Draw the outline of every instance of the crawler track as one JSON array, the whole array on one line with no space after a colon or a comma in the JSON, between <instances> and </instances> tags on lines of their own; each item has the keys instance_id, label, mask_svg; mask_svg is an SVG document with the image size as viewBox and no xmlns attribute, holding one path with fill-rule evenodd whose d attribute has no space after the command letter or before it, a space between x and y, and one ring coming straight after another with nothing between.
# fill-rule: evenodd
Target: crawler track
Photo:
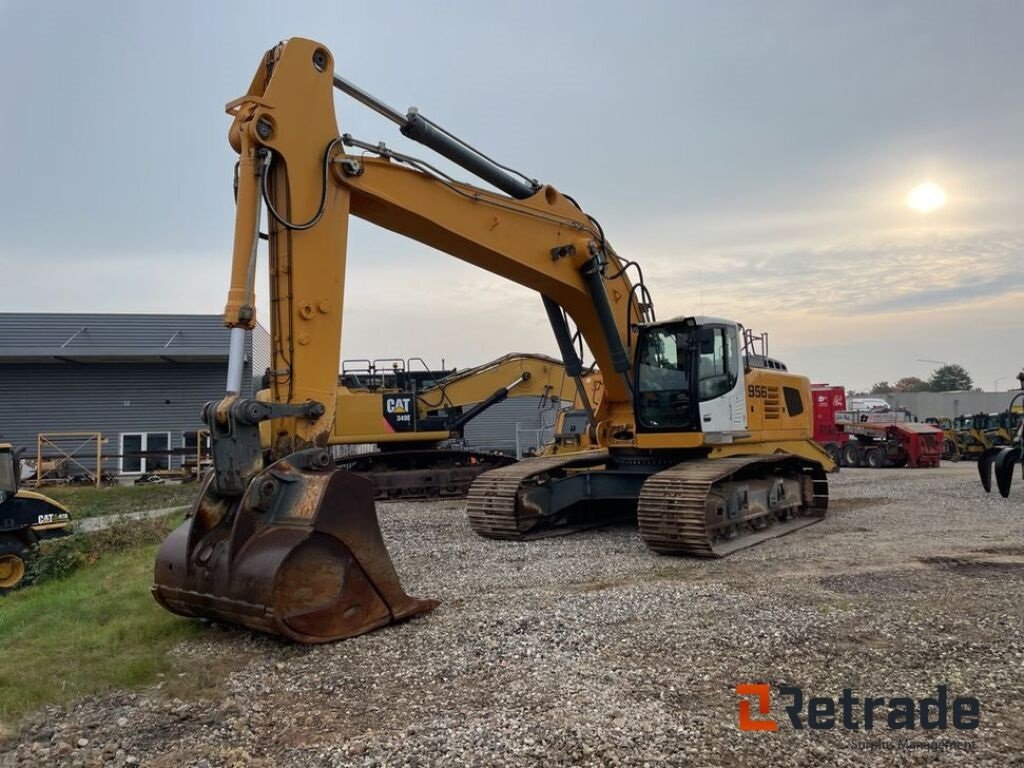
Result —
<instances>
[{"instance_id":1,"label":"crawler track","mask_svg":"<svg viewBox=\"0 0 1024 768\"><path fill-rule=\"evenodd\" d=\"M636 506L640 533L648 547L659 553L720 557L817 522L825 516L828 502L828 484L823 470L817 465L787 454L688 460L652 474L643 483ZM590 524L584 519L566 527L543 527L540 514L524 502L530 489L545 480L597 467L610 460L607 451L590 451L569 456L541 457L487 472L474 481L467 498L467 510L472 530L487 539L526 540L543 536L562 535L609 522L607 517L596 516ZM777 477L784 478L799 490L771 505L749 504L724 517L717 502L725 492L723 483L768 482Z\"/></svg>"},{"instance_id":2,"label":"crawler track","mask_svg":"<svg viewBox=\"0 0 1024 768\"><path fill-rule=\"evenodd\" d=\"M480 536L498 539L524 540L536 536L531 532L537 521L537 516L522 508L518 501L521 490L541 477L569 469L600 465L609 459L609 454L604 451L588 451L565 456L540 457L523 460L513 465L490 471L478 477L471 486L467 498L467 512L472 529ZM550 535L569 533L577 529L552 529Z\"/></svg>"},{"instance_id":3,"label":"crawler track","mask_svg":"<svg viewBox=\"0 0 1024 768\"><path fill-rule=\"evenodd\" d=\"M742 456L683 462L651 476L644 484L638 504L638 523L641 536L649 548L660 553L713 557L720 557L769 539L787 534L818 521L825 517L828 501L828 485L821 467L786 456ZM768 470L783 462L790 471L801 474L803 489L800 499L774 509L749 509L738 517L724 521L716 515L709 499L716 486L742 473L758 475L757 469Z\"/></svg>"}]
</instances>

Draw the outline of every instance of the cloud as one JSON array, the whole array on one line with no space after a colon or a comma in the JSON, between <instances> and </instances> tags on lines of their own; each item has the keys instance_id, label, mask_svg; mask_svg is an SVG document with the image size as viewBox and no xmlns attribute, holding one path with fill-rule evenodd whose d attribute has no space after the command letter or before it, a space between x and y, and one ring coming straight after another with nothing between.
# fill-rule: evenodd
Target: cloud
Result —
<instances>
[{"instance_id":1,"label":"cloud","mask_svg":"<svg viewBox=\"0 0 1024 768\"><path fill-rule=\"evenodd\" d=\"M915 241L899 238L879 238L869 242L771 250L734 249L720 256L700 256L684 267L654 255L645 263L653 285L686 285L691 296L699 279L698 291L716 306L732 306L733 312L824 314L856 317L878 313L895 313L973 304L1024 291L1024 231L968 234L938 234ZM665 291L655 289L656 302Z\"/></svg>"}]
</instances>

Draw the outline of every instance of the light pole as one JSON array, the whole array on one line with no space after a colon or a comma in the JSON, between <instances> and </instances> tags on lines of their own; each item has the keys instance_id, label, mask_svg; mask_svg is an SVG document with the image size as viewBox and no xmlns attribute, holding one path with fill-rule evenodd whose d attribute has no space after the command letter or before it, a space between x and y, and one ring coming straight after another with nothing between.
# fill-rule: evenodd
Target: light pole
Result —
<instances>
[{"instance_id":1,"label":"light pole","mask_svg":"<svg viewBox=\"0 0 1024 768\"><path fill-rule=\"evenodd\" d=\"M942 366L948 366L951 364L945 361L926 359L922 359L918 358L917 362L936 364Z\"/></svg>"}]
</instances>

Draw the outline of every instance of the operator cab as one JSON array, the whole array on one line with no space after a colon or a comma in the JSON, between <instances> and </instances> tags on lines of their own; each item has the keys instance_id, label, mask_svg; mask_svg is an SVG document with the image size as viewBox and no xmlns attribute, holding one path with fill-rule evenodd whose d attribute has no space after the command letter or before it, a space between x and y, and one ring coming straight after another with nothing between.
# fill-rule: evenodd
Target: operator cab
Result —
<instances>
[{"instance_id":1,"label":"operator cab","mask_svg":"<svg viewBox=\"0 0 1024 768\"><path fill-rule=\"evenodd\" d=\"M741 430L745 428L745 400L742 376L742 327L733 321L710 317L687 317L641 326L637 340L637 353L634 373L637 427L640 432L708 432Z\"/></svg>"}]
</instances>

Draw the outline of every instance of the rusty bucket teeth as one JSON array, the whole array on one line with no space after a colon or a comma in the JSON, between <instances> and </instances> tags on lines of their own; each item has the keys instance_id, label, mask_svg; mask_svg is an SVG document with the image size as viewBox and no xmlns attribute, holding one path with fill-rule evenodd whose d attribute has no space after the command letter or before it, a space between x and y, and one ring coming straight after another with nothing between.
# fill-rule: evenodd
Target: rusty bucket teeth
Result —
<instances>
[{"instance_id":1,"label":"rusty bucket teeth","mask_svg":"<svg viewBox=\"0 0 1024 768\"><path fill-rule=\"evenodd\" d=\"M410 597L403 590L382 538L375 511L371 482L342 470L317 471L301 468L288 457L256 475L242 498L217 498L207 481L187 520L164 541L157 555L153 591L155 599L169 611L188 617L201 617L237 624L304 643L321 643L353 637L434 609L436 600Z\"/></svg>"}]
</instances>

